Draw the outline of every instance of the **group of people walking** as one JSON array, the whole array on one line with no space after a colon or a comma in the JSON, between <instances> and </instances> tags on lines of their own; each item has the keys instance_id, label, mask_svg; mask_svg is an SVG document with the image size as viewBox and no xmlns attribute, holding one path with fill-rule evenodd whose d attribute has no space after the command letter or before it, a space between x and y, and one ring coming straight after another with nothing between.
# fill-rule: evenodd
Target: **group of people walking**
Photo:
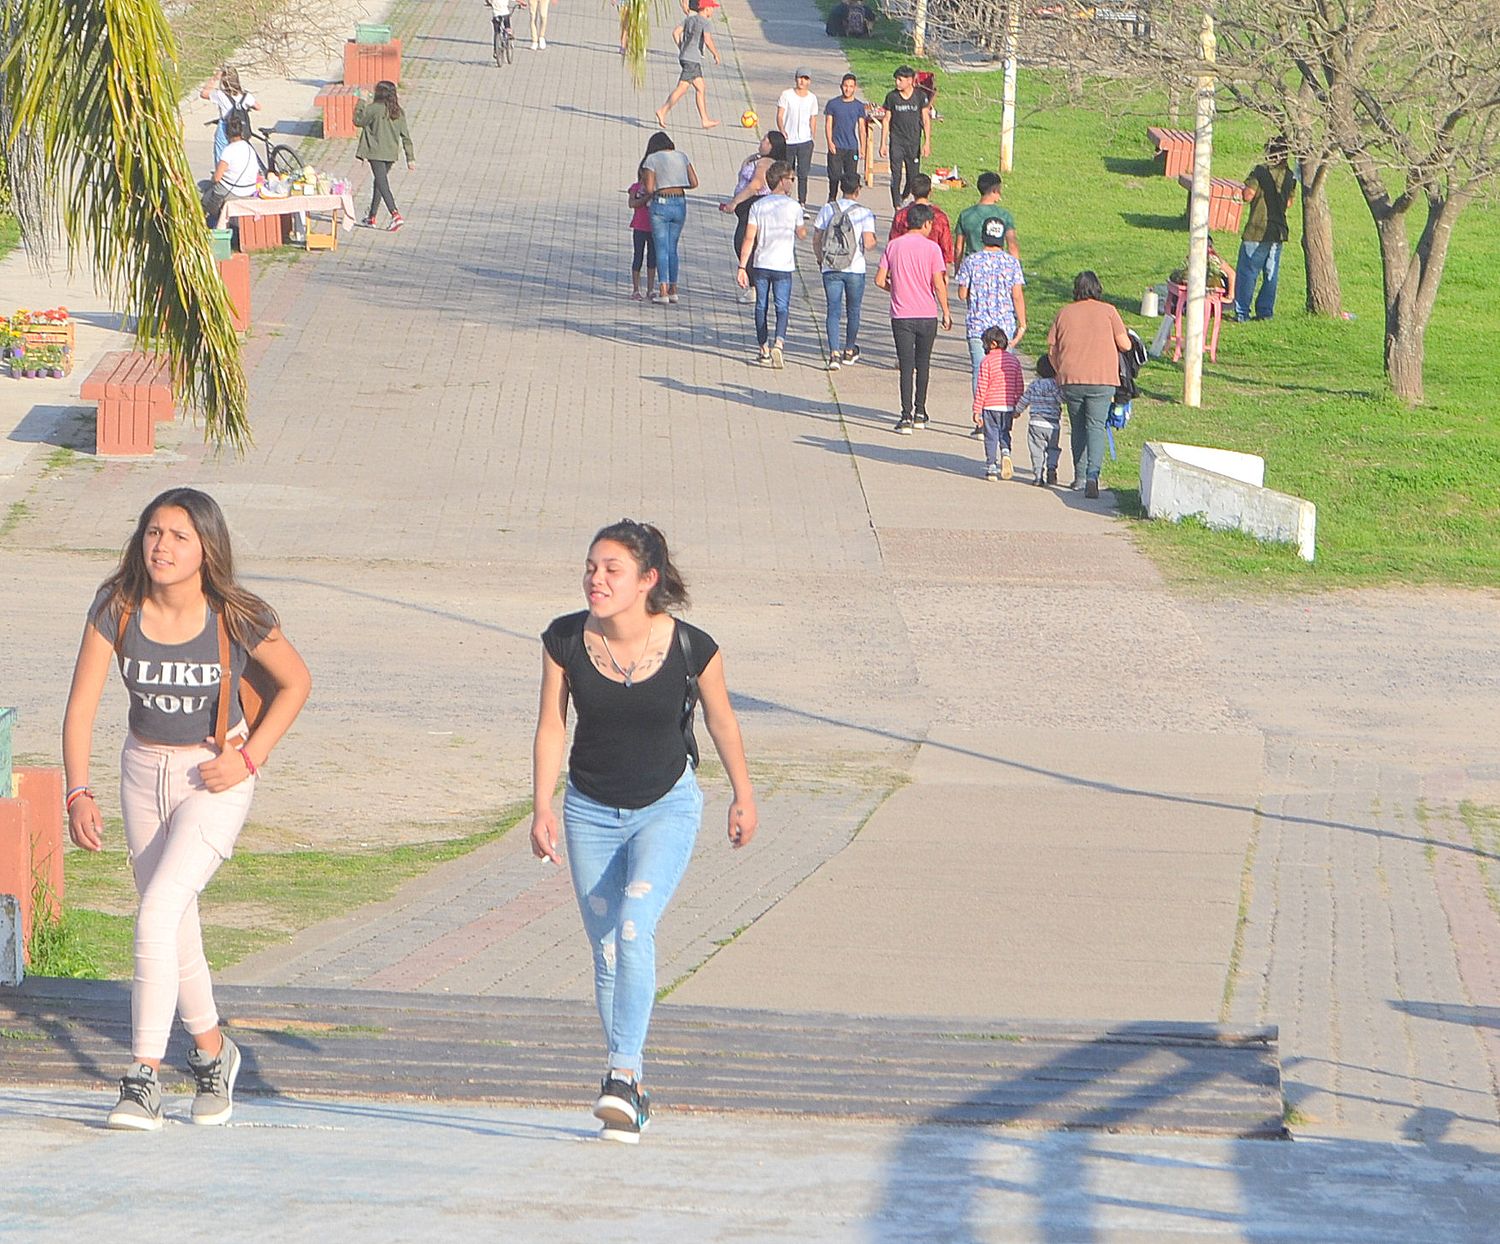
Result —
<instances>
[{"instance_id":1,"label":"group of people walking","mask_svg":"<svg viewBox=\"0 0 1500 1244\"><path fill-rule=\"evenodd\" d=\"M164 1125L161 1069L175 1015L192 1040L186 1059L195 1086L189 1121L218 1126L230 1121L243 1055L221 1026L202 940L198 898L235 848L260 778L310 696L312 677L272 606L237 581L227 520L212 496L194 488L172 488L146 504L119 561L90 604L64 715L65 812L74 845L97 853L107 841L104 801L93 785L91 739L111 664L118 666L128 702L128 733L119 761L118 806L139 903L135 924L130 1063L106 1122L113 1130L155 1131ZM535 735L531 848L537 859L568 866L594 965L595 996L608 1058L594 1109L605 1139L635 1143L651 1118L642 1057L656 991L655 930L687 867L699 832L704 799L696 778L699 753L693 723L698 706L733 790L726 827L731 848L747 846L758 829L755 795L717 644L710 634L673 616L689 597L660 529L627 519L599 529L588 546L581 580L586 609L555 618L542 636L541 700ZM563 766L570 703L576 717L560 824L553 796Z\"/></svg>"}]
</instances>

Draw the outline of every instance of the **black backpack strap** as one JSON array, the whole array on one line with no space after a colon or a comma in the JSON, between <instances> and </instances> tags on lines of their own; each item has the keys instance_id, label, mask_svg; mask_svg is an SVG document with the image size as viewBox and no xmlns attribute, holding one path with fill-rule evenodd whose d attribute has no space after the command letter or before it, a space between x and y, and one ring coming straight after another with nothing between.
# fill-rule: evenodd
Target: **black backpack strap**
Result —
<instances>
[{"instance_id":1,"label":"black backpack strap","mask_svg":"<svg viewBox=\"0 0 1500 1244\"><path fill-rule=\"evenodd\" d=\"M678 642L686 664L686 689L684 706L681 718L681 726L688 757L695 771L700 764L700 755L694 731L694 713L700 697L697 675L694 670L694 658L690 639L685 626L679 620L675 624Z\"/></svg>"}]
</instances>

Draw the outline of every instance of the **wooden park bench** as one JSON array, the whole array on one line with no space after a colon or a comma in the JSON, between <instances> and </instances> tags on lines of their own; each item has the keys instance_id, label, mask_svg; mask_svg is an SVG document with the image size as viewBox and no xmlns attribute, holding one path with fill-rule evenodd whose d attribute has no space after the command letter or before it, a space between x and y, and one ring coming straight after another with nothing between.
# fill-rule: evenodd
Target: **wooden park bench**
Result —
<instances>
[{"instance_id":1,"label":"wooden park bench","mask_svg":"<svg viewBox=\"0 0 1500 1244\"><path fill-rule=\"evenodd\" d=\"M321 108L323 113L323 137L327 139L356 137L357 131L354 122L354 108L359 99L358 87L347 83L335 83L324 86L315 99L315 104Z\"/></svg>"},{"instance_id":2,"label":"wooden park bench","mask_svg":"<svg viewBox=\"0 0 1500 1244\"><path fill-rule=\"evenodd\" d=\"M1210 182L1209 213L1208 227L1212 231L1221 231L1238 234L1244 204L1242 183L1232 179L1212 178ZM1191 211L1192 173L1178 174L1177 181L1188 191L1188 210Z\"/></svg>"},{"instance_id":3,"label":"wooden park bench","mask_svg":"<svg viewBox=\"0 0 1500 1244\"><path fill-rule=\"evenodd\" d=\"M136 351L119 351L105 354L79 388L81 398L98 402L96 421L96 453L102 456L148 455L154 452L154 426L156 422L170 420L174 414L170 366L164 357Z\"/></svg>"},{"instance_id":4,"label":"wooden park bench","mask_svg":"<svg viewBox=\"0 0 1500 1244\"><path fill-rule=\"evenodd\" d=\"M1191 172L1195 147L1195 138L1192 132L1162 127L1148 127L1147 136L1154 146L1156 153L1165 157L1164 176L1175 177L1185 172Z\"/></svg>"},{"instance_id":5,"label":"wooden park bench","mask_svg":"<svg viewBox=\"0 0 1500 1244\"><path fill-rule=\"evenodd\" d=\"M373 87L383 79L399 85L401 66L401 40L393 39L389 43L369 44L349 40L344 44L343 81L346 86Z\"/></svg>"}]
</instances>

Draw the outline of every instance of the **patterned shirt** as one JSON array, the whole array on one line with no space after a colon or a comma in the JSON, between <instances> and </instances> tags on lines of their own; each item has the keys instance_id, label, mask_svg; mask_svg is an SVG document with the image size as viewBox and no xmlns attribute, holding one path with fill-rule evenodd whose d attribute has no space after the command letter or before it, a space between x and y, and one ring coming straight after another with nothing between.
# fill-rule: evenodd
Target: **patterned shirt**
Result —
<instances>
[{"instance_id":1,"label":"patterned shirt","mask_svg":"<svg viewBox=\"0 0 1500 1244\"><path fill-rule=\"evenodd\" d=\"M958 285L968 288L966 319L966 337L979 338L985 329L996 326L1003 328L1009 337L1014 337L1017 326L1012 287L1025 284L1021 263L1006 251L989 249L965 256L957 276Z\"/></svg>"}]
</instances>

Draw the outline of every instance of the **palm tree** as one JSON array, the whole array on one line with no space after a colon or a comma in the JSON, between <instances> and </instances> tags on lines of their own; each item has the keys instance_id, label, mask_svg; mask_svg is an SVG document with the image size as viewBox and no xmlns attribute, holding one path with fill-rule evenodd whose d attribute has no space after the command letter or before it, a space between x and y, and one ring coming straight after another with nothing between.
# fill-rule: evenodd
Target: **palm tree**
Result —
<instances>
[{"instance_id":1,"label":"palm tree","mask_svg":"<svg viewBox=\"0 0 1500 1244\"><path fill-rule=\"evenodd\" d=\"M651 9L655 9L660 16L663 8L663 0L620 0L620 9L622 29L625 35L625 62L637 87L644 85L646 56L651 30Z\"/></svg>"},{"instance_id":2,"label":"palm tree","mask_svg":"<svg viewBox=\"0 0 1500 1244\"><path fill-rule=\"evenodd\" d=\"M114 303L136 318L138 347L163 353L171 360L179 404L203 417L206 439L241 451L250 442L245 378L227 292L216 270L198 196L185 154L178 111L180 88L175 41L159 0L0 0L0 132L5 144L17 217L28 245L38 250L61 229L70 266L85 259Z\"/></svg>"}]
</instances>

